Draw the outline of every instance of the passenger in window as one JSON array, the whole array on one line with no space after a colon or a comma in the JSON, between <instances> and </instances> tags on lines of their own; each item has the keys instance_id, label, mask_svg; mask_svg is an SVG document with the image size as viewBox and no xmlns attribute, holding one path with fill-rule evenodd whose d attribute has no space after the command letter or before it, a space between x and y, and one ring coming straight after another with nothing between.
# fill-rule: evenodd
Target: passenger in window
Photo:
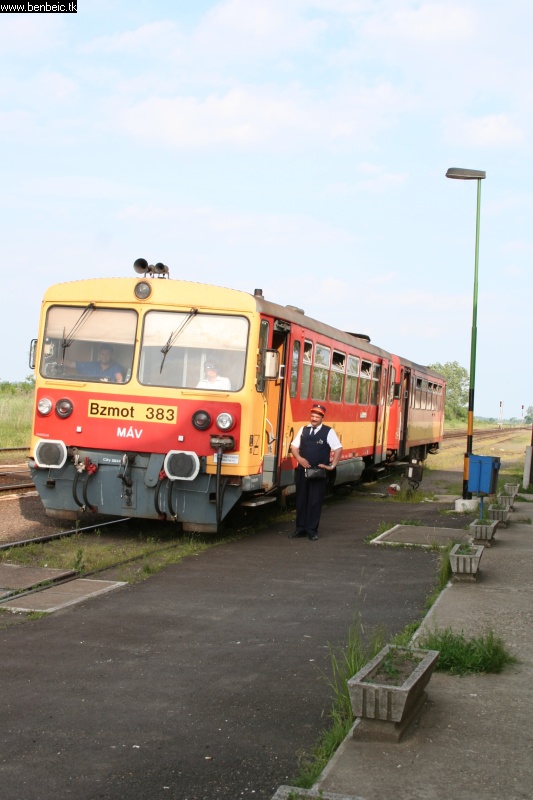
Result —
<instances>
[{"instance_id":1,"label":"passenger in window","mask_svg":"<svg viewBox=\"0 0 533 800\"><path fill-rule=\"evenodd\" d=\"M124 381L124 371L121 365L113 361L113 347L107 343L100 346L97 361L64 361L65 366L74 370L80 375L105 381L118 382L120 383Z\"/></svg>"},{"instance_id":2,"label":"passenger in window","mask_svg":"<svg viewBox=\"0 0 533 800\"><path fill-rule=\"evenodd\" d=\"M204 370L205 378L199 381L196 388L216 390L231 390L231 381L226 377L220 376L217 365L211 361L207 361L204 366Z\"/></svg>"}]
</instances>

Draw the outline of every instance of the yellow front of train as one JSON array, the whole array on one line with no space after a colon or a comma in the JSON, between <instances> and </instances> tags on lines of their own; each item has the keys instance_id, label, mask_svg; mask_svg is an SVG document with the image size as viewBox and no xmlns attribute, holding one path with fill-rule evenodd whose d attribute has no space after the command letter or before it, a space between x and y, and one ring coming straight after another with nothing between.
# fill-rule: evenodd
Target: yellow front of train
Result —
<instances>
[{"instance_id":1,"label":"yellow front of train","mask_svg":"<svg viewBox=\"0 0 533 800\"><path fill-rule=\"evenodd\" d=\"M262 491L267 379L276 375L275 352L270 360L260 346L260 320L254 297L243 292L185 281L170 280L162 264L159 271L143 262L137 278L93 279L52 285L44 297L38 339L35 346L36 396L30 464L34 481L49 515L74 520L81 511L90 510L112 515L176 520L186 530L215 531L239 499Z\"/></svg>"}]
</instances>

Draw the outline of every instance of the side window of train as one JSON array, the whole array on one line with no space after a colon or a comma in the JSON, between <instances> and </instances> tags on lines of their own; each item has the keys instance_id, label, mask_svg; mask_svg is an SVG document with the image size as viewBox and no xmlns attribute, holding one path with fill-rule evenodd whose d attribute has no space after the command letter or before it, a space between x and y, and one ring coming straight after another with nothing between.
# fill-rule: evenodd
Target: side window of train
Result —
<instances>
[{"instance_id":1,"label":"side window of train","mask_svg":"<svg viewBox=\"0 0 533 800\"><path fill-rule=\"evenodd\" d=\"M372 363L368 361L363 360L361 366L361 372L359 385L358 402L361 405L368 405L370 398L370 388L372 372Z\"/></svg>"},{"instance_id":2,"label":"side window of train","mask_svg":"<svg viewBox=\"0 0 533 800\"><path fill-rule=\"evenodd\" d=\"M431 408L430 400L428 403L428 382L424 380L422 382L422 386L421 407L422 409Z\"/></svg>"},{"instance_id":3,"label":"side window of train","mask_svg":"<svg viewBox=\"0 0 533 800\"><path fill-rule=\"evenodd\" d=\"M380 405L384 406L387 392L387 367L384 366L382 369L382 382L381 380L382 388L380 391Z\"/></svg>"},{"instance_id":4,"label":"side window of train","mask_svg":"<svg viewBox=\"0 0 533 800\"><path fill-rule=\"evenodd\" d=\"M269 336L270 328L268 320L263 319L260 324L259 339L258 345L259 349L257 364L257 373L256 390L259 392L264 392L265 388L265 380L262 376L262 371L263 367L262 362L262 353L268 348L269 342Z\"/></svg>"},{"instance_id":5,"label":"side window of train","mask_svg":"<svg viewBox=\"0 0 533 800\"><path fill-rule=\"evenodd\" d=\"M300 395L301 399L309 399L309 392L311 372L312 356L312 342L305 340L304 345L302 368L301 382Z\"/></svg>"},{"instance_id":6,"label":"side window of train","mask_svg":"<svg viewBox=\"0 0 533 800\"><path fill-rule=\"evenodd\" d=\"M346 365L346 355L337 351L333 351L332 362L332 369L330 383L329 400L335 402L341 402L343 394L344 384L344 376Z\"/></svg>"},{"instance_id":7,"label":"side window of train","mask_svg":"<svg viewBox=\"0 0 533 800\"><path fill-rule=\"evenodd\" d=\"M346 385L345 394L345 403L355 404L357 395L357 388L359 373L360 359L349 354L347 365Z\"/></svg>"},{"instance_id":8,"label":"side window of train","mask_svg":"<svg viewBox=\"0 0 533 800\"><path fill-rule=\"evenodd\" d=\"M377 364L373 364L372 378L371 395L371 405L378 405L379 397L380 384L381 374L381 365Z\"/></svg>"},{"instance_id":9,"label":"side window of train","mask_svg":"<svg viewBox=\"0 0 533 800\"><path fill-rule=\"evenodd\" d=\"M391 367L389 378L388 399L388 406L392 405L395 395L395 386L396 372L394 367Z\"/></svg>"},{"instance_id":10,"label":"side window of train","mask_svg":"<svg viewBox=\"0 0 533 800\"><path fill-rule=\"evenodd\" d=\"M416 380L415 399L415 406L414 404L415 409L421 409L422 384L422 380L417 378Z\"/></svg>"},{"instance_id":11,"label":"side window of train","mask_svg":"<svg viewBox=\"0 0 533 800\"><path fill-rule=\"evenodd\" d=\"M290 391L290 397L293 398L297 396L298 384L298 373L300 360L301 344L299 341L294 341L293 348L291 366Z\"/></svg>"},{"instance_id":12,"label":"side window of train","mask_svg":"<svg viewBox=\"0 0 533 800\"><path fill-rule=\"evenodd\" d=\"M321 344L317 344L315 350L315 356L312 381L312 394L311 396L313 400L326 400L329 374L331 352L329 348Z\"/></svg>"},{"instance_id":13,"label":"side window of train","mask_svg":"<svg viewBox=\"0 0 533 800\"><path fill-rule=\"evenodd\" d=\"M428 382L427 408L435 411L435 397L434 392L435 388L433 382Z\"/></svg>"}]
</instances>

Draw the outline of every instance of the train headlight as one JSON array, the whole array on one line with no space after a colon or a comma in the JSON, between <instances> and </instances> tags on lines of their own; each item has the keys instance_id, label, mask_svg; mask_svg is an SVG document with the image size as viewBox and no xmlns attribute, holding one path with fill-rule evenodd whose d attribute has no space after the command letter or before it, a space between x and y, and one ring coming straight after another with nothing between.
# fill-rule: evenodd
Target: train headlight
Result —
<instances>
[{"instance_id":1,"label":"train headlight","mask_svg":"<svg viewBox=\"0 0 533 800\"><path fill-rule=\"evenodd\" d=\"M200 467L200 460L195 452L187 451L177 451L173 450L168 452L164 461L164 469L166 474L171 481L178 480L193 481L199 473Z\"/></svg>"},{"instance_id":2,"label":"train headlight","mask_svg":"<svg viewBox=\"0 0 533 800\"><path fill-rule=\"evenodd\" d=\"M234 417L230 413L226 412L222 412L217 416L216 420L216 424L219 429L223 431L229 431L234 427L235 423Z\"/></svg>"},{"instance_id":3,"label":"train headlight","mask_svg":"<svg viewBox=\"0 0 533 800\"><path fill-rule=\"evenodd\" d=\"M203 410L199 410L193 414L192 419L192 423L195 428L202 431L207 430L211 426L212 422L211 417L208 412Z\"/></svg>"},{"instance_id":4,"label":"train headlight","mask_svg":"<svg viewBox=\"0 0 533 800\"><path fill-rule=\"evenodd\" d=\"M64 419L68 417L72 414L73 410L73 405L71 401L67 398L63 398L58 400L55 407L56 412L59 417Z\"/></svg>"},{"instance_id":5,"label":"train headlight","mask_svg":"<svg viewBox=\"0 0 533 800\"><path fill-rule=\"evenodd\" d=\"M48 398L43 397L38 401L37 406L38 411L44 416L48 415L52 412L53 405L52 401Z\"/></svg>"},{"instance_id":6,"label":"train headlight","mask_svg":"<svg viewBox=\"0 0 533 800\"><path fill-rule=\"evenodd\" d=\"M150 295L152 291L150 284L146 281L142 281L137 283L134 290L134 294L138 300L146 300Z\"/></svg>"},{"instance_id":7,"label":"train headlight","mask_svg":"<svg viewBox=\"0 0 533 800\"><path fill-rule=\"evenodd\" d=\"M49 440L45 441L41 440L37 444L34 455L35 464L40 468L59 469L65 464L67 457L67 449L64 443L59 440Z\"/></svg>"}]
</instances>

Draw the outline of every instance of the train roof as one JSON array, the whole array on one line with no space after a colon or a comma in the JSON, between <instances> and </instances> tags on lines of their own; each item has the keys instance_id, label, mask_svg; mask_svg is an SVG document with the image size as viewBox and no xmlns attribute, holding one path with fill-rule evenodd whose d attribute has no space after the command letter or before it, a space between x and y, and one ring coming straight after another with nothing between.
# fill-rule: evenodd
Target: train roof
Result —
<instances>
[{"instance_id":1,"label":"train roof","mask_svg":"<svg viewBox=\"0 0 533 800\"><path fill-rule=\"evenodd\" d=\"M152 290L151 301L162 306L184 306L183 288L187 286L187 299L185 304L203 309L216 307L233 312L259 312L281 319L375 356L390 359L391 353L370 343L368 337L343 331L305 315L304 311L292 305L281 305L268 300L257 290L252 294L244 291L195 282L176 279L147 278L141 275L137 277L103 278L92 278L55 284L46 289L43 302L99 302L107 304L111 302L127 303L134 300L134 288L141 280L149 280ZM400 357L400 362L404 365L442 379L442 375L425 367Z\"/></svg>"}]
</instances>

